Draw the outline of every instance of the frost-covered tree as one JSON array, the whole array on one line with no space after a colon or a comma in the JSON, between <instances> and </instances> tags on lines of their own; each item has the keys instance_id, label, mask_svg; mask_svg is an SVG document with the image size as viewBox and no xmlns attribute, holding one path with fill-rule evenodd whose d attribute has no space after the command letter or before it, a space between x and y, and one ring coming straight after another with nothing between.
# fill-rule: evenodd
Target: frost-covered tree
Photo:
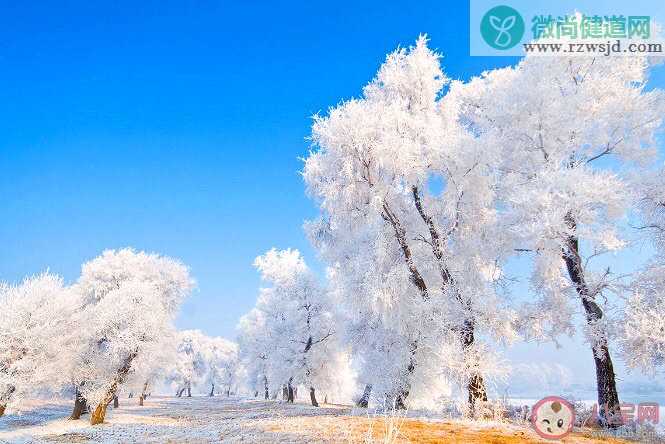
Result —
<instances>
[{"instance_id":1,"label":"frost-covered tree","mask_svg":"<svg viewBox=\"0 0 665 444\"><path fill-rule=\"evenodd\" d=\"M99 257L83 265L81 276L75 288L81 295L85 304L81 312L77 314L74 324L82 327L74 332L83 338L70 372L81 398L96 406L91 418L92 425L103 422L107 406L116 396L121 385L125 383L142 361L146 365L159 351L165 337L173 334L173 320L182 301L192 289L193 282L186 267L179 262L172 259L129 249L106 251Z\"/></svg>"},{"instance_id":2,"label":"frost-covered tree","mask_svg":"<svg viewBox=\"0 0 665 444\"><path fill-rule=\"evenodd\" d=\"M656 257L656 261L660 263L665 263L665 167L661 167L653 171L639 171L632 177L633 191L633 197L639 220L638 224L635 228L648 235L655 249Z\"/></svg>"},{"instance_id":3,"label":"frost-covered tree","mask_svg":"<svg viewBox=\"0 0 665 444\"><path fill-rule=\"evenodd\" d=\"M213 396L216 388L222 387L227 396L236 382L237 358L238 353L236 344L223 338L217 337L209 337L198 330L185 330L178 333L177 352L174 360L170 363L169 378L176 389L176 396L180 397L184 394L191 398L191 391L193 386L210 388L209 395Z\"/></svg>"},{"instance_id":4,"label":"frost-covered tree","mask_svg":"<svg viewBox=\"0 0 665 444\"><path fill-rule=\"evenodd\" d=\"M145 400L154 387L167 380L170 375L167 371L172 363L177 360L175 344L177 336L171 328L161 339L160 343L154 347L160 353L152 353L149 359L140 359L133 361L132 370L128 375L123 385L125 392L128 392L130 398L138 393L138 405L143 406Z\"/></svg>"},{"instance_id":5,"label":"frost-covered tree","mask_svg":"<svg viewBox=\"0 0 665 444\"><path fill-rule=\"evenodd\" d=\"M268 381L268 363L270 355L270 343L266 339L268 334L263 312L254 307L250 312L241 317L237 327L238 331L239 359L246 372L246 378L249 389L254 392L257 397L260 392L266 401L270 396L270 388L274 381Z\"/></svg>"},{"instance_id":6,"label":"frost-covered tree","mask_svg":"<svg viewBox=\"0 0 665 444\"><path fill-rule=\"evenodd\" d=\"M632 286L632 293L626 302L625 313L622 319L622 333L620 341L624 358L630 367L639 368L645 372L653 374L658 370L662 370L665 365L665 312L665 264L653 264L635 276Z\"/></svg>"},{"instance_id":7,"label":"frost-covered tree","mask_svg":"<svg viewBox=\"0 0 665 444\"><path fill-rule=\"evenodd\" d=\"M103 422L107 406L117 395L121 385L128 381L140 361L148 364L147 360L160 353L162 339L171 333L172 325L172 317L161 305L161 295L153 285L140 282L128 282L116 290L112 290L99 302L95 306L84 311L84 322L93 326L94 335L90 335L81 357L81 362L85 363L80 373L85 384L81 386L80 391L87 401L96 406L91 418L91 424L95 424Z\"/></svg>"},{"instance_id":8,"label":"frost-covered tree","mask_svg":"<svg viewBox=\"0 0 665 444\"><path fill-rule=\"evenodd\" d=\"M206 383L211 387L209 396L214 396L215 391L215 387L221 388L228 397L237 383L238 361L238 345L221 337L210 337L207 342L207 346L204 352L207 365Z\"/></svg>"},{"instance_id":9,"label":"frost-covered tree","mask_svg":"<svg viewBox=\"0 0 665 444\"><path fill-rule=\"evenodd\" d=\"M612 322L600 295L609 291L613 280L609 271L594 270L588 259L604 252L616 252L625 246L618 229L618 221L625 215L630 202L623 173L637 163L648 161L654 153L654 132L659 127L663 111L661 91L645 89L648 69L647 59L639 57L543 57L527 56L517 66L489 72L465 85L454 84L450 94L463 110L463 122L483 147L501 148L501 156L493 167L500 175L500 194L507 226L521 241L517 247L534 252L532 285L541 298L525 307L523 322L527 336L542 339L573 331L573 299L582 305L585 318L585 333L593 352L602 423L614 425L620 409L609 343Z\"/></svg>"},{"instance_id":10,"label":"frost-covered tree","mask_svg":"<svg viewBox=\"0 0 665 444\"><path fill-rule=\"evenodd\" d=\"M261 328L264 333L261 337L254 332L247 332L249 337L264 343L255 348L261 350L269 350L266 361L266 377L273 384L285 384L288 401L294 402L294 387L302 385L308 388L312 405L317 406L316 389L328 385L335 370L332 366L341 361L335 358L339 352L335 341L332 308L329 302L327 293L307 266L297 250L286 250L278 251L273 249L255 260L255 265L260 272L263 280L271 286L261 289L256 308L261 317L253 315L254 319L260 318L261 322L252 322L246 319L244 327L249 328L254 327ZM250 341L246 339L241 341L241 345L249 345ZM256 356L255 350L247 353ZM254 370L254 378L260 372Z\"/></svg>"},{"instance_id":11,"label":"frost-covered tree","mask_svg":"<svg viewBox=\"0 0 665 444\"><path fill-rule=\"evenodd\" d=\"M200 330L185 330L178 332L177 351L176 360L171 363L170 376L172 383L176 388L176 396L180 398L184 394L191 398L191 393L192 387L203 383L207 372L207 366L205 353L207 338Z\"/></svg>"},{"instance_id":12,"label":"frost-covered tree","mask_svg":"<svg viewBox=\"0 0 665 444\"><path fill-rule=\"evenodd\" d=\"M665 320L662 315L665 311L665 169L660 168L655 171L646 172L642 171L634 175L633 187L638 219L636 227L642 233L647 234L655 250L655 256L633 278L630 289L632 293L627 300L621 325L621 345L624 358L630 367L637 367L648 373L654 373L665 366Z\"/></svg>"},{"instance_id":13,"label":"frost-covered tree","mask_svg":"<svg viewBox=\"0 0 665 444\"><path fill-rule=\"evenodd\" d=\"M398 50L388 56L374 80L363 89L363 98L350 100L329 110L327 117L316 116L312 131L315 149L306 160L304 175L310 194L320 203L322 218L307 225L311 239L343 283L345 304L359 328L356 359L366 363L364 380L400 408L413 391L427 392L427 383L444 373L460 382L465 389L471 413L478 402L487 400L485 374L493 372L488 348L479 342L480 332L494 335L501 340L513 338L512 315L495 291L506 249L506 233L498 229L494 199L494 177L486 166L496 157L494 147L477 145L458 122L456 104L440 100L448 80L440 69L440 56L428 48L423 36L413 48ZM457 349L449 356L442 357L442 344ZM383 366L374 365L380 354ZM431 184L438 183L444 190L438 191ZM370 378L381 378L380 384Z\"/></svg>"},{"instance_id":14,"label":"frost-covered tree","mask_svg":"<svg viewBox=\"0 0 665 444\"><path fill-rule=\"evenodd\" d=\"M0 284L0 312L2 316L2 327L0 331L0 417L4 412L6 407L19 404L21 400L38 390L46 388L57 392L67 381L62 374L62 369L53 364L61 354L68 355L62 339L70 329L69 322L73 314L80 306L78 296L65 287L61 278L49 273L39 275L27 278L19 285Z\"/></svg>"}]
</instances>

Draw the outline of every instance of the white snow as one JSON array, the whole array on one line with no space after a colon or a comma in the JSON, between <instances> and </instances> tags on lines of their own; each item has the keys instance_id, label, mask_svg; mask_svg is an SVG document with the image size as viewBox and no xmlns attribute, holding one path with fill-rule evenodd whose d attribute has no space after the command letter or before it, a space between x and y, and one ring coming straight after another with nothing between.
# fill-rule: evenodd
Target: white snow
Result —
<instances>
[{"instance_id":1,"label":"white snow","mask_svg":"<svg viewBox=\"0 0 665 444\"><path fill-rule=\"evenodd\" d=\"M290 418L321 415L334 416L350 413L350 407L328 407L316 408L301 404L286 404L281 402L221 397L204 397L180 398L155 396L147 399L143 408L137 405L137 399L120 399L121 406L117 409L110 408L105 424L90 427L88 414L80 420L68 420L72 405L72 401L28 402L22 414L8 414L0 419L0 443L51 443L56 442L143 443L185 442L189 443L228 442L282 442L286 443L317 442L315 438L286 430L272 431L268 429L278 429L280 423Z\"/></svg>"}]
</instances>

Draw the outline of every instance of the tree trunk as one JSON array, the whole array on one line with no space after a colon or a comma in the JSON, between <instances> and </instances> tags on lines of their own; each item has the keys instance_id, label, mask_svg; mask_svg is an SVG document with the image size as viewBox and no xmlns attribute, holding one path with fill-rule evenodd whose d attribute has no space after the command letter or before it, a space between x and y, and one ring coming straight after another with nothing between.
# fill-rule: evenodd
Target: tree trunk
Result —
<instances>
[{"instance_id":1,"label":"tree trunk","mask_svg":"<svg viewBox=\"0 0 665 444\"><path fill-rule=\"evenodd\" d=\"M265 400L268 400L269 398L269 389L267 376L264 376L264 392Z\"/></svg>"},{"instance_id":2,"label":"tree trunk","mask_svg":"<svg viewBox=\"0 0 665 444\"><path fill-rule=\"evenodd\" d=\"M383 219L390 223L395 233L396 240L397 240L403 255L403 257L409 271L409 278L419 291L423 300L429 300L429 293L424 279L415 265L412 256L411 250L408 244L406 230L397 216L392 210L386 201L384 201L382 207L382 214Z\"/></svg>"},{"instance_id":3,"label":"tree trunk","mask_svg":"<svg viewBox=\"0 0 665 444\"><path fill-rule=\"evenodd\" d=\"M606 337L602 337L592 349L596 371L597 388L598 398L598 405L602 406L599 410L599 425L610 428L616 428L622 425L622 418L620 408L620 403L616 386L615 375L611 358L609 352Z\"/></svg>"},{"instance_id":4,"label":"tree trunk","mask_svg":"<svg viewBox=\"0 0 665 444\"><path fill-rule=\"evenodd\" d=\"M76 387L75 394L75 402L74 407L69 419L76 420L80 419L81 415L88 413L88 408L86 399L82 396L80 392L79 387ZM80 384L83 385L84 383Z\"/></svg>"},{"instance_id":5,"label":"tree trunk","mask_svg":"<svg viewBox=\"0 0 665 444\"><path fill-rule=\"evenodd\" d=\"M9 401L10 397L14 392L15 391L15 387L10 385L3 395L1 396L0 397L0 416L1 418L4 414L6 409L7 403Z\"/></svg>"},{"instance_id":6,"label":"tree trunk","mask_svg":"<svg viewBox=\"0 0 665 444\"><path fill-rule=\"evenodd\" d=\"M254 398L257 398L258 397L258 393L260 392L256 391L254 393Z\"/></svg>"},{"instance_id":7,"label":"tree trunk","mask_svg":"<svg viewBox=\"0 0 665 444\"><path fill-rule=\"evenodd\" d=\"M104 397L95 409L91 417L91 425L94 425L103 423L105 417L107 406L116 398L116 394L119 386L124 380L126 376L130 371L132 362L138 354L138 348L126 358L122 366L118 369L112 382Z\"/></svg>"},{"instance_id":8,"label":"tree trunk","mask_svg":"<svg viewBox=\"0 0 665 444\"><path fill-rule=\"evenodd\" d=\"M482 375L478 373L473 373L469 379L467 387L468 389L468 402L471 415L473 417L477 416L478 412L479 403L487 402L488 401L486 389Z\"/></svg>"},{"instance_id":9,"label":"tree trunk","mask_svg":"<svg viewBox=\"0 0 665 444\"><path fill-rule=\"evenodd\" d=\"M317 407L319 407L319 405L316 399L315 390L315 388L314 387L310 387L310 398L312 406Z\"/></svg>"},{"instance_id":10,"label":"tree trunk","mask_svg":"<svg viewBox=\"0 0 665 444\"><path fill-rule=\"evenodd\" d=\"M211 390L209 394L209 397L214 397L214 390L215 386L216 385L212 384Z\"/></svg>"},{"instance_id":11,"label":"tree trunk","mask_svg":"<svg viewBox=\"0 0 665 444\"><path fill-rule=\"evenodd\" d=\"M566 247L563 253L563 259L566 265L569 276L575 287L584 308L587 325L596 331L596 341L592 346L593 357L596 371L597 392L599 411L599 424L604 427L613 428L619 427L622 423L620 405L613 366L608 347L607 333L599 324L603 316L602 310L595 301L595 295L591 294L585 280L581 257L579 253L579 239L573 234L566 239ZM574 231L576 227L576 223L573 217L569 212L566 216L566 222L569 228Z\"/></svg>"},{"instance_id":12,"label":"tree trunk","mask_svg":"<svg viewBox=\"0 0 665 444\"><path fill-rule=\"evenodd\" d=\"M91 416L91 425L95 425L103 423L105 416L107 407L111 400L107 403L103 401L100 403L98 405L94 411Z\"/></svg>"},{"instance_id":13,"label":"tree trunk","mask_svg":"<svg viewBox=\"0 0 665 444\"><path fill-rule=\"evenodd\" d=\"M406 380L405 386L399 389L396 395L388 396L388 400L392 401L392 408L399 410L403 410L406 409L406 400L410 393L410 383L408 379ZM407 367L408 376L409 375L413 374L416 365L415 356L416 352L418 348L418 341L414 340L411 344L410 349L409 365Z\"/></svg>"},{"instance_id":14,"label":"tree trunk","mask_svg":"<svg viewBox=\"0 0 665 444\"><path fill-rule=\"evenodd\" d=\"M368 406L372 390L372 384L368 384L366 385L365 386L364 391L360 399L356 402L356 406L358 407L367 408Z\"/></svg>"},{"instance_id":15,"label":"tree trunk","mask_svg":"<svg viewBox=\"0 0 665 444\"><path fill-rule=\"evenodd\" d=\"M483 377L479 372L472 371L469 376L467 387L468 393L468 403L470 416L475 418L478 414L479 403L486 402L488 399ZM462 333L462 347L465 352L473 346L475 341L475 335L474 337L475 327L473 321L467 320L464 323L464 327Z\"/></svg>"},{"instance_id":16,"label":"tree trunk","mask_svg":"<svg viewBox=\"0 0 665 444\"><path fill-rule=\"evenodd\" d=\"M187 397L191 397L192 396L191 393L191 386L188 386L187 389Z\"/></svg>"},{"instance_id":17,"label":"tree trunk","mask_svg":"<svg viewBox=\"0 0 665 444\"><path fill-rule=\"evenodd\" d=\"M408 389L402 389L394 399L393 408L396 410L405 410L406 408L405 400L407 399L410 392L410 390Z\"/></svg>"},{"instance_id":18,"label":"tree trunk","mask_svg":"<svg viewBox=\"0 0 665 444\"><path fill-rule=\"evenodd\" d=\"M464 321L460 336L462 343L462 348L465 353L473 346L475 333L475 324L470 301L464 299L463 297L455 286L454 279L445 263L443 251L446 238L457 228L458 223L458 219L455 220L453 227L450 228L443 238L436 227L433 219L425 210L420 196L418 187L412 185L412 193L415 206L424 223L427 225L430 236L430 245L434 256L436 260L444 294L449 287L452 287L455 299L467 313L467 317ZM469 375L468 390L468 397L469 409L472 416L476 415L477 405L479 401L487 402L487 395L484 380L482 376L479 372L473 372Z\"/></svg>"},{"instance_id":19,"label":"tree trunk","mask_svg":"<svg viewBox=\"0 0 665 444\"><path fill-rule=\"evenodd\" d=\"M113 401L113 408L118 408L119 406L119 401L118 396L114 396Z\"/></svg>"},{"instance_id":20,"label":"tree trunk","mask_svg":"<svg viewBox=\"0 0 665 444\"><path fill-rule=\"evenodd\" d=\"M144 406L144 401L147 397L148 396L146 392L147 392L148 383L147 380L144 384L144 385L139 398L139 406Z\"/></svg>"},{"instance_id":21,"label":"tree trunk","mask_svg":"<svg viewBox=\"0 0 665 444\"><path fill-rule=\"evenodd\" d=\"M385 200L383 201L381 217L391 225L403 256L406 265L409 272L409 279L418 290L423 301L427 302L430 298L426 282L415 264L410 247L408 243L407 232L396 213L395 214ZM395 403L393 407L402 409L405 408L405 401L409 394L410 390L408 380L407 387L401 389L397 395L387 397ZM418 346L415 340L411 345L411 352L410 361L407 369L409 375L413 373L416 364L415 359L415 352Z\"/></svg>"},{"instance_id":22,"label":"tree trunk","mask_svg":"<svg viewBox=\"0 0 665 444\"><path fill-rule=\"evenodd\" d=\"M287 385L287 402L292 403L294 402L294 392L292 384L293 377L291 377Z\"/></svg>"}]
</instances>

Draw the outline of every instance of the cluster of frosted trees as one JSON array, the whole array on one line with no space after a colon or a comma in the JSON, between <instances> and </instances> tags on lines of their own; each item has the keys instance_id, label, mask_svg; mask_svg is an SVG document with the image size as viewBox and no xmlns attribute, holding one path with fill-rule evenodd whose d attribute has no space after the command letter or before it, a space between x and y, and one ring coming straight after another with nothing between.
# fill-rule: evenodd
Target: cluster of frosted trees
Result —
<instances>
[{"instance_id":1,"label":"cluster of frosted trees","mask_svg":"<svg viewBox=\"0 0 665 444\"><path fill-rule=\"evenodd\" d=\"M296 251L269 252L255 263L270 286L262 290L256 307L241 320L240 357L247 365L249 379L266 398L283 388L290 400L293 383L309 387L316 406L315 389L332 383L331 376L344 373L339 366L352 367L361 386L358 403L381 402L400 408L426 398L449 397L463 400L468 414L481 415L490 383L508 371L496 348L516 340L555 341L560 336L582 331L595 363L601 423L614 426L620 409L612 358L620 356L631 366L652 372L665 360L665 174L658 164L655 138L665 109L662 91L646 88L651 61L640 57L526 57L516 66L488 72L467 82L450 81L442 71L439 57L421 36L414 47L392 52L358 99L347 100L315 119L312 132L313 148L305 161L304 176L308 192L321 208L320 218L305 225L309 237L328 267L326 286L319 285ZM630 276L613 273L610 254L602 268L595 259L605 253L617 253L638 242L652 244L655 252L645 269ZM531 290L529 300L511 297L512 276L505 265L513 259L529 264Z\"/></svg>"},{"instance_id":2,"label":"cluster of frosted trees","mask_svg":"<svg viewBox=\"0 0 665 444\"><path fill-rule=\"evenodd\" d=\"M125 249L116 251L106 251L99 257L83 265L79 279L72 286L65 286L62 278L49 273L29 277L19 284L0 286L0 312L3 318L0 333L0 416L8 406L20 409L22 400L47 393L72 393L75 402L71 418L76 420L90 408L90 422L96 424L103 422L108 405L113 401L116 406L121 389L131 396L137 393L141 406L150 389L150 385L166 378L187 378L187 384L195 377L208 384L219 383L226 387L233 383L235 368L237 351L235 345L219 338L207 338L193 332L176 332L173 321L181 303L192 290L194 283L185 266L170 258ZM185 376L175 369L188 367L194 359L172 344L185 341L185 337L196 337L197 373Z\"/></svg>"},{"instance_id":3,"label":"cluster of frosted trees","mask_svg":"<svg viewBox=\"0 0 665 444\"><path fill-rule=\"evenodd\" d=\"M73 417L93 406L92 423L99 423L121 387L144 398L150 382L162 377L171 382L177 396L190 395L192 384L229 393L243 386L256 396L294 401L300 387L314 406L355 389L360 406L376 403L401 408L443 398L460 400L469 416L483 415L490 383L510 371L496 348L519 340L556 341L559 336L582 332L595 365L601 424L616 426L621 406L612 359L622 358L629 366L653 373L665 364L665 173L658 161L656 138L665 108L663 92L646 87L651 60L641 57L526 57L515 67L493 70L467 82L451 82L442 71L439 57L421 37L413 47L392 52L358 99L347 100L315 119L312 132L313 148L302 171L308 192L320 207L320 217L305 224L307 234L327 266L325 283L308 268L298 251L272 249L254 262L264 281L256 306L240 320L238 345L194 331L175 332L173 318L193 284L186 267L171 259L127 250L110 251L83 266L80 279L71 287L49 273L26 279L21 285L0 287L0 411L37 392L75 386L76 402ZM613 261L623 249L638 247L651 256L632 275L616 274ZM530 287L528 298L513 298L511 260L528 264Z\"/></svg>"},{"instance_id":4,"label":"cluster of frosted trees","mask_svg":"<svg viewBox=\"0 0 665 444\"><path fill-rule=\"evenodd\" d=\"M238 379L240 372L238 365L238 352L236 344L220 337L210 337L197 330L187 330L179 332L176 347L176 358L170 360L172 366L167 369L166 380L171 382L171 386L176 390L175 394L179 397L184 395L191 397L192 386L204 387L209 389L209 396L214 396L216 389L229 396L232 391L236 392L240 382Z\"/></svg>"}]
</instances>

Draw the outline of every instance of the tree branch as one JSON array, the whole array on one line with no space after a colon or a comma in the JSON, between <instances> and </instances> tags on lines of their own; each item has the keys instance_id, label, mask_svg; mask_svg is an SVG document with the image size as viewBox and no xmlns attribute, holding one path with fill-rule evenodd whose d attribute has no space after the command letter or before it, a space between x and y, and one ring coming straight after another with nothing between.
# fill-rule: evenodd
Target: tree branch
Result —
<instances>
[{"instance_id":1,"label":"tree branch","mask_svg":"<svg viewBox=\"0 0 665 444\"><path fill-rule=\"evenodd\" d=\"M422 276L413 262L412 254L406 238L406 231L397 217L392 211L387 202L384 199L382 207L382 217L391 224L395 233L395 236L401 249L408 269L410 273L410 279L412 282L418 289L423 300L429 300L428 290L425 282Z\"/></svg>"}]
</instances>

